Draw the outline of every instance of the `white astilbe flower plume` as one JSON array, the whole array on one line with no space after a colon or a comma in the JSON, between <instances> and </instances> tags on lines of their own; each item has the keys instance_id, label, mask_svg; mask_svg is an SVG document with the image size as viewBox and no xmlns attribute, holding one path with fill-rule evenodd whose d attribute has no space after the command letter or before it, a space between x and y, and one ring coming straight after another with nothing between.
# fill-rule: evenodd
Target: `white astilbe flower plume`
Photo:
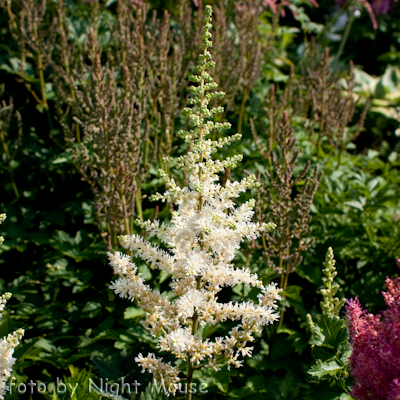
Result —
<instances>
[{"instance_id":1,"label":"white astilbe flower plume","mask_svg":"<svg viewBox=\"0 0 400 400\"><path fill-rule=\"evenodd\" d=\"M4 400L7 388L6 386L7 380L11 375L12 367L16 360L13 356L14 350L18 344L24 333L23 329L18 329L18 330L8 335L2 339L0 339L0 400ZM11 297L11 293L7 292L0 297L0 320L5 307L7 302ZM6 218L6 214L2 213L4 214L0 214L0 225ZM2 236L0 236L0 245L4 240Z\"/></svg>"},{"instance_id":2,"label":"white astilbe flower plume","mask_svg":"<svg viewBox=\"0 0 400 400\"><path fill-rule=\"evenodd\" d=\"M173 201L178 207L172 216L170 225L154 221L136 221L150 236L156 236L167 250L154 246L139 235L124 236L118 237L122 246L136 257L144 260L154 269L158 269L171 275L171 289L175 296L165 297L144 282L130 256L118 252L108 253L110 264L119 276L109 287L122 297L137 301L146 314L142 324L153 336L158 338L158 348L186 361L186 383L191 384L194 369L202 366L214 368L217 372L223 365L239 367L243 364L242 358L251 354L253 348L246 344L255 340L254 334L261 331L263 326L274 323L279 317L276 301L280 300L279 289L273 284L264 287L262 281L247 268L235 269L233 261L242 241L255 239L265 230L273 229L275 225L252 222L255 201L251 199L237 208L234 202L245 190L259 186L254 176L250 176L239 182L227 181L224 187L219 184L219 174L227 168L234 168L243 157L239 155L223 160L212 160L211 155L221 147L241 138L238 134L216 141L205 138L210 132L230 128L230 123L213 123L212 116L223 111L222 106L209 110L208 105L212 100L223 96L223 92L213 92L217 85L206 70L214 66L210 52L211 6L205 8L205 23L202 48L203 52L199 57L198 75L190 76L190 80L199 85L190 87L193 96L188 103L194 107L184 109L183 113L188 117L192 130L180 131L178 135L187 142L190 150L186 155L165 161L185 171L189 177L188 187L181 187L165 171L160 170L168 185L168 190L163 194L152 195L152 200ZM175 388L181 372L170 364L165 364L153 354L144 357L140 354L136 359L143 369L151 372L156 380L162 380L165 385ZM232 287L239 284L260 289L257 302L219 303L217 296L223 287ZM202 337L202 327L222 323L228 320L237 322L228 335L211 340Z\"/></svg>"}]
</instances>

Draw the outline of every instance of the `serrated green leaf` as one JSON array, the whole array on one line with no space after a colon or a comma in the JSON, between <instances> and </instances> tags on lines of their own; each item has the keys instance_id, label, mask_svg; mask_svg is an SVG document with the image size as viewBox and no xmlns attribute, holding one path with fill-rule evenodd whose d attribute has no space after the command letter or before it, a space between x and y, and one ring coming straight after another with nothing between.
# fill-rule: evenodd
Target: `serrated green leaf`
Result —
<instances>
[{"instance_id":1,"label":"serrated green leaf","mask_svg":"<svg viewBox=\"0 0 400 400\"><path fill-rule=\"evenodd\" d=\"M294 285L291 285L287 287L286 290L282 291L281 294L294 300L300 302L302 302L302 298L300 294L301 290L302 292L302 287Z\"/></svg>"},{"instance_id":2,"label":"serrated green leaf","mask_svg":"<svg viewBox=\"0 0 400 400\"><path fill-rule=\"evenodd\" d=\"M326 375L328 375L333 376L342 371L344 367L339 365L336 361L331 361L323 362L319 360L316 364L312 366L308 372L311 375L320 378Z\"/></svg>"},{"instance_id":3,"label":"serrated green leaf","mask_svg":"<svg viewBox=\"0 0 400 400\"><path fill-rule=\"evenodd\" d=\"M222 393L227 393L228 389L233 377L237 375L237 371L232 369L229 372L225 367L221 371L215 372L212 368L203 369L195 372L195 377L201 382L199 383L204 383L207 387L216 386Z\"/></svg>"}]
</instances>

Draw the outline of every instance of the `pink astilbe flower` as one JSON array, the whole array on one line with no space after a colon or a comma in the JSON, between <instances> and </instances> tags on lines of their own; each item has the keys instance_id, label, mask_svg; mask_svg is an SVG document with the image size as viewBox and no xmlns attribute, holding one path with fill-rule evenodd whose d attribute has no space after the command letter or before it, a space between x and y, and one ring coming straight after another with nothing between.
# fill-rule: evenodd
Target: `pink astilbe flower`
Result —
<instances>
[{"instance_id":1,"label":"pink astilbe flower","mask_svg":"<svg viewBox=\"0 0 400 400\"><path fill-rule=\"evenodd\" d=\"M281 16L285 18L286 14L284 7L289 7L289 9L291 4L290 0L280 0L282 1L274 0L263 0L262 5L266 8L270 8L273 14L277 13L278 8L278 4L281 3L282 5L281 12ZM318 8L320 6L319 5L316 0L308 0L314 7ZM297 15L296 11L292 8L291 11L296 19Z\"/></svg>"},{"instance_id":2,"label":"pink astilbe flower","mask_svg":"<svg viewBox=\"0 0 400 400\"><path fill-rule=\"evenodd\" d=\"M385 285L388 291L382 293L388 308L380 314L374 315L363 309L358 299L348 301L346 307L346 317L349 321L350 342L352 346L352 354L350 358L350 369L356 383L352 388L351 395L357 400L400 400L400 277L393 280L386 278Z\"/></svg>"},{"instance_id":3,"label":"pink astilbe flower","mask_svg":"<svg viewBox=\"0 0 400 400\"><path fill-rule=\"evenodd\" d=\"M375 14L387 14L392 8L393 10L394 4L399 0L356 0L361 6L365 7L369 15L374 29L377 30L378 28L378 23ZM348 0L335 0L335 2L341 6L347 3Z\"/></svg>"},{"instance_id":4,"label":"pink astilbe flower","mask_svg":"<svg viewBox=\"0 0 400 400\"><path fill-rule=\"evenodd\" d=\"M387 400L400 400L400 380L396 378L397 379L394 379L390 386L390 391L389 389Z\"/></svg>"}]
</instances>

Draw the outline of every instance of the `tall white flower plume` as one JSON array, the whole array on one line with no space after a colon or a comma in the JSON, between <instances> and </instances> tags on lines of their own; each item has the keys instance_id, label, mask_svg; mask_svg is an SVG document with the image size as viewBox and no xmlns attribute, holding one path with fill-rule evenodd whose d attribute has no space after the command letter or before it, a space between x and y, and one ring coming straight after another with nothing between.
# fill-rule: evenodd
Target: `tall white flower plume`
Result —
<instances>
[{"instance_id":1,"label":"tall white flower plume","mask_svg":"<svg viewBox=\"0 0 400 400\"><path fill-rule=\"evenodd\" d=\"M231 124L212 121L214 115L223 112L223 107L207 108L212 99L221 98L225 93L212 91L218 86L206 70L215 66L208 48L212 46L210 29L212 9L208 5L205 10L203 43L196 74L188 78L198 86L191 86L192 98L187 102L193 107L182 110L190 121L191 129L177 133L188 143L189 153L175 159L165 159L169 164L185 171L189 177L188 187L180 187L165 171L160 170L168 185L168 190L163 194L152 195L153 200L172 201L178 206L169 224L147 221L136 221L151 236L156 236L167 250L152 245L138 235L124 236L119 237L120 243L136 257L146 261L152 268L164 271L171 275L170 286L175 296L170 300L146 284L128 255L118 252L109 254L110 265L120 277L109 287L122 297L137 301L146 314L142 324L153 336L158 338L158 348L186 361L186 371L181 371L151 354L144 358L141 354L135 359L144 369L150 372L174 392L181 375L186 375L186 382L190 385L193 378L193 371L201 367L210 367L218 371L223 365L239 367L243 364L242 356L250 356L253 348L247 344L255 340L254 334L278 319L276 301L280 299L279 290L274 284L265 287L256 274L252 274L248 268L234 268L233 260L242 241L255 239L265 230L274 229L274 225L251 222L255 200L250 200L236 208L234 200L244 191L259 186L254 176L250 176L239 182L227 181L224 187L219 184L219 174L228 168L234 168L242 158L242 154L223 160L213 160L211 156L220 148L241 139L239 134L214 141L206 137L209 133L229 128ZM217 296L223 287L232 287L238 284L242 284L260 289L258 302L220 303ZM222 323L228 320L236 321L237 325L225 336L210 339L202 337L200 327ZM192 399L189 392L186 399Z\"/></svg>"}]
</instances>

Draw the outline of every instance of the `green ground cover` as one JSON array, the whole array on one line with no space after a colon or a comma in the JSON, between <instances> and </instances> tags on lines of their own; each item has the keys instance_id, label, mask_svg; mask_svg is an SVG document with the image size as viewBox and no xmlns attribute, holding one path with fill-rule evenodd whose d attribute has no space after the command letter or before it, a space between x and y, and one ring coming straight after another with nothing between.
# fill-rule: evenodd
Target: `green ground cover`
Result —
<instances>
[{"instance_id":1,"label":"green ground cover","mask_svg":"<svg viewBox=\"0 0 400 400\"><path fill-rule=\"evenodd\" d=\"M14 353L13 383L44 382L53 393L58 379L79 389L71 393L19 394L15 386L7 398L90 399L106 398L111 395L88 392L89 379L96 383L140 382L138 395L124 398L157 399L163 396L149 391L150 377L133 361L137 354L155 350L156 341L140 324L143 313L135 302L129 304L107 288L114 278L106 252L122 249L116 235L147 233L133 222L137 218L171 221L172 204L148 200L151 194L166 190L157 168L166 168L181 185L187 184L188 175L167 166L162 157L182 156L190 150L177 132L187 126L187 118L180 113L189 96L188 74L193 73L201 42L203 6L196 1L70 1L2 0L0 12L0 81L3 85L0 110L1 180L0 212L8 214L0 233L5 239L1 249L0 293L13 293L0 324L0 337L22 327L26 334ZM245 156L237 168L221 173L221 183L255 174L262 187L245 192L238 203L256 198L255 220L276 223L276 230L242 246L235 259L237 267L245 266L259 275L265 285L275 282L284 289L279 308L281 321L266 328L254 344L253 356L239 369L198 372L194 379L208 387L207 399L348 399L353 382L348 370L348 333L342 310L330 313L320 307L328 247L334 250L338 298L357 298L373 314L385 308L381 294L386 277L399 276L400 238L400 31L400 6L391 2L386 13L375 11L377 30L364 4L352 1L341 6L324 0L318 5L306 2L216 1L206 2L214 7L212 55L216 65L211 74L227 95L213 104L226 109L215 121L232 123L231 129L213 135L212 140L239 132L243 138L215 155L222 160L240 153ZM160 291L169 291L167 275L150 269L148 263L135 259L143 278ZM239 285L219 294L222 302L247 300L256 296L246 287ZM210 328L209 336L223 335L231 329L230 323ZM166 352L163 360L174 361Z\"/></svg>"}]
</instances>

